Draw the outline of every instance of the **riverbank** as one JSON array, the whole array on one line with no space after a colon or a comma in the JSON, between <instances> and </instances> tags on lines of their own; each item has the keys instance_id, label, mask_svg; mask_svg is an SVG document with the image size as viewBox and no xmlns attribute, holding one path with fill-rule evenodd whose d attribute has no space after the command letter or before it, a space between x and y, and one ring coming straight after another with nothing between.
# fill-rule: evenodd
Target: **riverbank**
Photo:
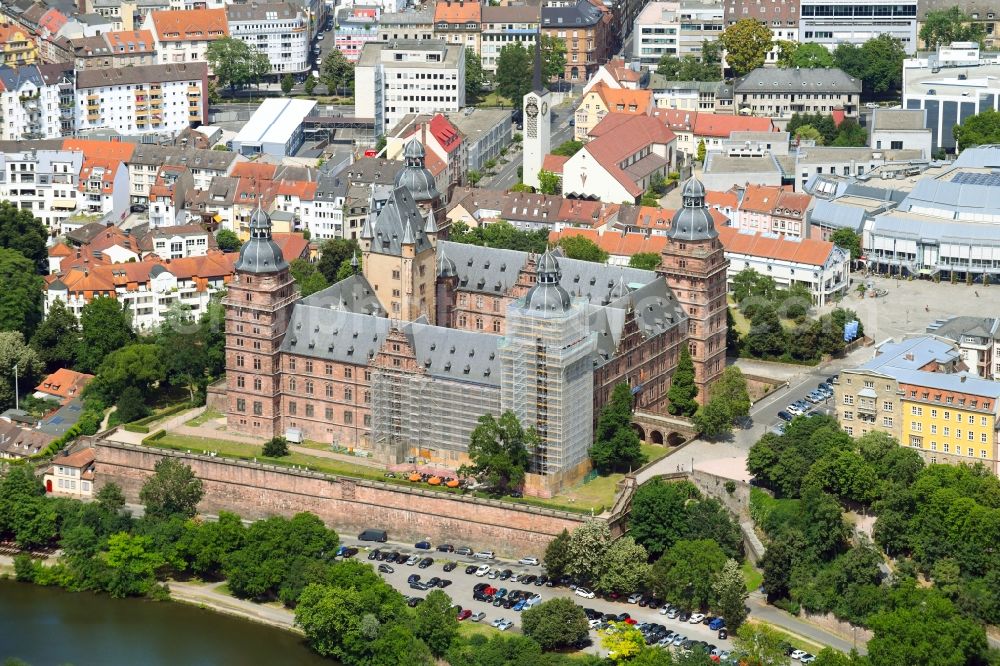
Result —
<instances>
[{"instance_id":1,"label":"riverbank","mask_svg":"<svg viewBox=\"0 0 1000 666\"><path fill-rule=\"evenodd\" d=\"M294 624L294 613L284 608L238 599L218 591L225 583L196 583L173 581L167 581L170 592L171 599L178 602L193 605L220 613L237 617L303 635L302 630Z\"/></svg>"}]
</instances>

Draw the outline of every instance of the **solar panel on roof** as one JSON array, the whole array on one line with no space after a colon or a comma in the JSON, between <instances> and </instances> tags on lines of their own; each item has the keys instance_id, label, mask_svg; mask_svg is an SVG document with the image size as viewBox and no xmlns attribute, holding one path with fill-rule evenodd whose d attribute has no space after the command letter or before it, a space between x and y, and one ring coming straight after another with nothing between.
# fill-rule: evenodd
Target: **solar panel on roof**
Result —
<instances>
[{"instance_id":1,"label":"solar panel on roof","mask_svg":"<svg viewBox=\"0 0 1000 666\"><path fill-rule=\"evenodd\" d=\"M981 173L961 172L956 174L952 179L952 183L962 184L983 185L993 187L1000 187L1000 174L988 173Z\"/></svg>"}]
</instances>

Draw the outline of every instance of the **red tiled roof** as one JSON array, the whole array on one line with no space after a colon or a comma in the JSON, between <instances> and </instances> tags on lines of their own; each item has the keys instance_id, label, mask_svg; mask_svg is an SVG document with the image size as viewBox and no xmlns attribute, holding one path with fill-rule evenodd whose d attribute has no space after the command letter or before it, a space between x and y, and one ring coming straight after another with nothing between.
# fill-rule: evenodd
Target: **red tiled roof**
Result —
<instances>
[{"instance_id":1,"label":"red tiled roof","mask_svg":"<svg viewBox=\"0 0 1000 666\"><path fill-rule=\"evenodd\" d=\"M818 266L823 265L829 257L834 246L832 242L815 239L792 240L781 236L763 235L759 233L741 233L737 228L724 226L717 229L720 240L727 252L735 253Z\"/></svg>"},{"instance_id":2,"label":"red tiled roof","mask_svg":"<svg viewBox=\"0 0 1000 666\"><path fill-rule=\"evenodd\" d=\"M622 88L613 88L601 81L596 84L590 91L599 95L610 112L630 114L647 113L652 105L652 92L648 90L637 90Z\"/></svg>"},{"instance_id":3,"label":"red tiled roof","mask_svg":"<svg viewBox=\"0 0 1000 666\"><path fill-rule=\"evenodd\" d=\"M783 190L778 196L775 208L773 214L782 217L788 217L800 219L804 219L807 210L812 200L812 196L804 193L797 193L787 190Z\"/></svg>"},{"instance_id":4,"label":"red tiled roof","mask_svg":"<svg viewBox=\"0 0 1000 666\"><path fill-rule=\"evenodd\" d=\"M303 234L299 233L279 233L272 233L272 238L281 250L284 258L288 263L296 259L308 257L309 241L304 238Z\"/></svg>"},{"instance_id":5,"label":"red tiled roof","mask_svg":"<svg viewBox=\"0 0 1000 666\"><path fill-rule=\"evenodd\" d=\"M131 158L136 144L120 141L108 141L72 138L65 138L62 143L63 150L83 152L85 159L100 159L112 161L126 162Z\"/></svg>"},{"instance_id":6,"label":"red tiled roof","mask_svg":"<svg viewBox=\"0 0 1000 666\"><path fill-rule=\"evenodd\" d=\"M735 192L729 191L725 192L713 191L706 191L706 195L705 199L706 205L716 207L734 209L738 208L739 200Z\"/></svg>"},{"instance_id":7,"label":"red tiled roof","mask_svg":"<svg viewBox=\"0 0 1000 666\"><path fill-rule=\"evenodd\" d=\"M151 11L152 23L160 42L183 41L202 41L219 39L229 34L226 9L193 9L191 10L179 10Z\"/></svg>"},{"instance_id":8,"label":"red tiled roof","mask_svg":"<svg viewBox=\"0 0 1000 666\"><path fill-rule=\"evenodd\" d=\"M640 73L626 66L624 59L612 59L607 62L605 66L608 71L617 82L624 82L637 83L641 77Z\"/></svg>"},{"instance_id":9,"label":"red tiled roof","mask_svg":"<svg viewBox=\"0 0 1000 666\"><path fill-rule=\"evenodd\" d=\"M435 12L434 19L435 23L443 22L453 24L480 23L482 19L482 7L478 0L438 0L435 5Z\"/></svg>"},{"instance_id":10,"label":"red tiled roof","mask_svg":"<svg viewBox=\"0 0 1000 666\"><path fill-rule=\"evenodd\" d=\"M549 232L549 243L556 244L563 238L575 236L582 236L591 240L603 250L614 256L631 256L638 253L661 253L666 246L668 238L663 235L648 235L644 233L624 233L612 231L601 233L593 229L571 228L565 228L558 232Z\"/></svg>"},{"instance_id":11,"label":"red tiled roof","mask_svg":"<svg viewBox=\"0 0 1000 666\"><path fill-rule=\"evenodd\" d=\"M95 459L94 449L91 447L87 447L65 456L58 456L53 458L52 463L63 467L82 468L86 467L93 463Z\"/></svg>"},{"instance_id":12,"label":"red tiled roof","mask_svg":"<svg viewBox=\"0 0 1000 666\"><path fill-rule=\"evenodd\" d=\"M448 119L441 114L437 114L430 120L428 129L445 151L447 153L451 153L461 145L462 137L461 133L452 125Z\"/></svg>"},{"instance_id":13,"label":"red tiled roof","mask_svg":"<svg viewBox=\"0 0 1000 666\"><path fill-rule=\"evenodd\" d=\"M69 246L62 242L59 242L52 246L48 251L48 256L53 257L65 257L73 255L73 250Z\"/></svg>"},{"instance_id":14,"label":"red tiled roof","mask_svg":"<svg viewBox=\"0 0 1000 666\"><path fill-rule=\"evenodd\" d=\"M256 162L240 162L235 165L230 175L235 178L240 178L247 177L268 180L273 179L276 171L276 165L272 164Z\"/></svg>"},{"instance_id":15,"label":"red tiled roof","mask_svg":"<svg viewBox=\"0 0 1000 666\"><path fill-rule=\"evenodd\" d=\"M593 139L583 148L633 196L639 196L644 189L618 166L624 160L637 153L644 147L654 144L668 144L676 138L673 132L657 119L649 116L609 113L589 134Z\"/></svg>"},{"instance_id":16,"label":"red tiled roof","mask_svg":"<svg viewBox=\"0 0 1000 666\"><path fill-rule=\"evenodd\" d=\"M550 154L544 156L542 169L549 172L561 175L565 164L569 159L569 157Z\"/></svg>"},{"instance_id":17,"label":"red tiled roof","mask_svg":"<svg viewBox=\"0 0 1000 666\"><path fill-rule=\"evenodd\" d=\"M282 180L277 183L276 195L284 195L295 196L302 200L309 201L315 199L318 184L314 181L288 181Z\"/></svg>"},{"instance_id":18,"label":"red tiled roof","mask_svg":"<svg viewBox=\"0 0 1000 666\"><path fill-rule=\"evenodd\" d=\"M691 131L694 127L697 116L699 115L697 111L674 109L654 109L652 113L653 116L661 119L667 126L673 130L682 131Z\"/></svg>"},{"instance_id":19,"label":"red tiled roof","mask_svg":"<svg viewBox=\"0 0 1000 666\"><path fill-rule=\"evenodd\" d=\"M434 151L425 151L425 168L430 172L432 176L436 177L447 169L447 163L442 160L438 156Z\"/></svg>"},{"instance_id":20,"label":"red tiled roof","mask_svg":"<svg viewBox=\"0 0 1000 666\"><path fill-rule=\"evenodd\" d=\"M70 399L82 394L83 388L93 379L93 375L78 372L65 368L60 368L42 380L35 390L44 393L57 396L63 399Z\"/></svg>"},{"instance_id":21,"label":"red tiled roof","mask_svg":"<svg viewBox=\"0 0 1000 666\"><path fill-rule=\"evenodd\" d=\"M753 131L764 132L777 131L771 119L767 118L747 116L698 113L695 118L694 129L694 134L698 136L706 136L724 138L728 138L733 131Z\"/></svg>"},{"instance_id":22,"label":"red tiled roof","mask_svg":"<svg viewBox=\"0 0 1000 666\"><path fill-rule=\"evenodd\" d=\"M152 32L148 30L135 30L133 31L115 31L109 32L104 35L106 41L113 52L118 53L132 54L155 53L155 48L154 37Z\"/></svg>"},{"instance_id":23,"label":"red tiled roof","mask_svg":"<svg viewBox=\"0 0 1000 666\"><path fill-rule=\"evenodd\" d=\"M782 187L778 186L748 185L745 190L739 208L743 210L754 212L763 212L770 213L777 203Z\"/></svg>"},{"instance_id":24,"label":"red tiled roof","mask_svg":"<svg viewBox=\"0 0 1000 666\"><path fill-rule=\"evenodd\" d=\"M150 279L150 273L154 267L161 266L178 279L199 281L211 279L226 278L232 275L234 262L238 256L234 253L210 252L203 256L165 260L155 257L148 257L141 261L93 266L88 270L74 268L67 271L60 271L59 275L45 277L49 287L58 279L70 293L84 293L105 292L113 294L116 288L147 283ZM203 283L197 285L198 291L204 291L208 286Z\"/></svg>"}]
</instances>

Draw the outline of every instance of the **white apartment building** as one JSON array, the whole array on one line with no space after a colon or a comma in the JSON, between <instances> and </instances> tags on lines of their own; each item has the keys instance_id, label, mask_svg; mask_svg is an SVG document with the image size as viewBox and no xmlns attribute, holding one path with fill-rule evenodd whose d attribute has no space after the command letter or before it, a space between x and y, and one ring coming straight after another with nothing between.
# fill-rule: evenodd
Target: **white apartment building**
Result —
<instances>
[{"instance_id":1,"label":"white apartment building","mask_svg":"<svg viewBox=\"0 0 1000 666\"><path fill-rule=\"evenodd\" d=\"M383 135L408 114L433 114L438 112L457 111L465 106L465 63L464 46L445 43L439 40L409 41L400 40L391 42L368 42L364 47L355 70L355 116L374 119L376 135Z\"/></svg>"},{"instance_id":2,"label":"white apartment building","mask_svg":"<svg viewBox=\"0 0 1000 666\"><path fill-rule=\"evenodd\" d=\"M0 139L11 140L54 138L62 136L60 101L60 90L58 85L48 85L37 65L29 65L16 68L0 67Z\"/></svg>"},{"instance_id":3,"label":"white apartment building","mask_svg":"<svg viewBox=\"0 0 1000 666\"><path fill-rule=\"evenodd\" d=\"M812 42L821 44L832 50L840 43L862 44L870 39L886 34L899 39L908 54L915 54L917 46L917 0L907 0L888 2L865 2L857 0L801 0L799 23L798 29L800 42Z\"/></svg>"},{"instance_id":4,"label":"white apartment building","mask_svg":"<svg viewBox=\"0 0 1000 666\"><path fill-rule=\"evenodd\" d=\"M127 162L131 203L147 203L151 187L155 182L161 166L184 166L190 171L195 189L208 190L216 178L228 176L236 164L242 160L235 152L175 146L163 146L152 144L137 144Z\"/></svg>"},{"instance_id":5,"label":"white apartment building","mask_svg":"<svg viewBox=\"0 0 1000 666\"><path fill-rule=\"evenodd\" d=\"M489 5L482 8L481 60L484 71L495 73L500 52L505 45L516 43L520 43L532 53L539 26L539 10L537 6L525 4L523 5L495 6Z\"/></svg>"},{"instance_id":6,"label":"white apartment building","mask_svg":"<svg viewBox=\"0 0 1000 666\"><path fill-rule=\"evenodd\" d=\"M78 210L83 208L83 194L78 188L78 180L83 162L83 154L77 151L61 150L31 150L22 152L0 153L0 200L9 201L22 210L29 210L45 224L52 236L63 233L63 222Z\"/></svg>"},{"instance_id":7,"label":"white apartment building","mask_svg":"<svg viewBox=\"0 0 1000 666\"><path fill-rule=\"evenodd\" d=\"M300 9L286 2L258 4L254 3L229 5L226 9L230 36L240 39L268 56L274 77L279 80L286 74L296 74L306 72L310 69L309 56L309 31L308 20Z\"/></svg>"},{"instance_id":8,"label":"white apartment building","mask_svg":"<svg viewBox=\"0 0 1000 666\"><path fill-rule=\"evenodd\" d=\"M663 55L679 56L681 26L679 13L680 2L650 2L640 13L635 22L633 32L633 58L647 68L655 69Z\"/></svg>"},{"instance_id":9,"label":"white apartment building","mask_svg":"<svg viewBox=\"0 0 1000 666\"><path fill-rule=\"evenodd\" d=\"M213 41L229 35L226 9L193 9L189 10L151 11L145 18L142 28L153 32L159 64L175 63L206 62L206 51L209 44Z\"/></svg>"},{"instance_id":10,"label":"white apartment building","mask_svg":"<svg viewBox=\"0 0 1000 666\"><path fill-rule=\"evenodd\" d=\"M717 39L725 27L724 12L722 4L718 2L683 2L678 11L680 23L680 37L678 45L678 52L680 56L691 55L701 58L704 41Z\"/></svg>"},{"instance_id":11,"label":"white apartment building","mask_svg":"<svg viewBox=\"0 0 1000 666\"><path fill-rule=\"evenodd\" d=\"M126 135L157 134L173 135L188 127L208 122L207 65L203 63L137 66L117 69L88 70L77 73L77 98L76 127L78 131L110 129Z\"/></svg>"}]
</instances>

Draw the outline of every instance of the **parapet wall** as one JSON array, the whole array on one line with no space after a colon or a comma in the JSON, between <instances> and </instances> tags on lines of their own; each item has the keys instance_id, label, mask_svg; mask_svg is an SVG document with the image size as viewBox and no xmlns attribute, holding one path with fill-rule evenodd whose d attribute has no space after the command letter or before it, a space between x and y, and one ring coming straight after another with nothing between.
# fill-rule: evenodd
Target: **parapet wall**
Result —
<instances>
[{"instance_id":1,"label":"parapet wall","mask_svg":"<svg viewBox=\"0 0 1000 666\"><path fill-rule=\"evenodd\" d=\"M276 515L289 516L304 510L317 514L329 527L352 536L367 528L387 529L390 540L407 542L428 538L434 543L449 543L496 551L498 555L542 555L549 541L564 529L572 530L585 522L585 517L570 513L493 500L447 494L374 481L341 477L303 470L94 439L97 487L110 482L119 484L129 502L138 502L139 491L159 460L170 456L189 466L204 485L205 495L199 507L200 512L212 515L224 510L252 520Z\"/></svg>"}]
</instances>

